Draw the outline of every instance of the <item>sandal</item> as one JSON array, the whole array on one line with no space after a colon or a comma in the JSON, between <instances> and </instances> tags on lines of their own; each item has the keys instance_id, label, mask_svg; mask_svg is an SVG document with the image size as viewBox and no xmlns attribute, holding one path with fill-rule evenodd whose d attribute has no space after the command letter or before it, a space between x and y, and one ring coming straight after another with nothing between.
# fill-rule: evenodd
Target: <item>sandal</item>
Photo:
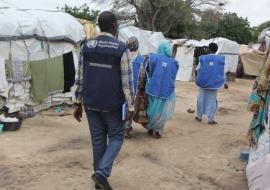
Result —
<instances>
[{"instance_id":1,"label":"sandal","mask_svg":"<svg viewBox=\"0 0 270 190\"><path fill-rule=\"evenodd\" d=\"M148 130L148 134L149 136L153 136L154 131L152 130Z\"/></svg>"},{"instance_id":2,"label":"sandal","mask_svg":"<svg viewBox=\"0 0 270 190\"><path fill-rule=\"evenodd\" d=\"M198 118L200 117L195 117L195 120L199 122L202 122L202 119Z\"/></svg>"},{"instance_id":3,"label":"sandal","mask_svg":"<svg viewBox=\"0 0 270 190\"><path fill-rule=\"evenodd\" d=\"M215 121L210 121L209 120L208 125L216 125L219 124Z\"/></svg>"},{"instance_id":4,"label":"sandal","mask_svg":"<svg viewBox=\"0 0 270 190\"><path fill-rule=\"evenodd\" d=\"M188 109L187 112L191 114L196 112L195 111L194 109L193 109Z\"/></svg>"},{"instance_id":5,"label":"sandal","mask_svg":"<svg viewBox=\"0 0 270 190\"><path fill-rule=\"evenodd\" d=\"M160 133L159 132L155 132L154 131L153 136L155 139L160 139L162 137Z\"/></svg>"},{"instance_id":6,"label":"sandal","mask_svg":"<svg viewBox=\"0 0 270 190\"><path fill-rule=\"evenodd\" d=\"M130 133L131 129L125 129L125 137L126 139L130 139L132 137Z\"/></svg>"}]
</instances>

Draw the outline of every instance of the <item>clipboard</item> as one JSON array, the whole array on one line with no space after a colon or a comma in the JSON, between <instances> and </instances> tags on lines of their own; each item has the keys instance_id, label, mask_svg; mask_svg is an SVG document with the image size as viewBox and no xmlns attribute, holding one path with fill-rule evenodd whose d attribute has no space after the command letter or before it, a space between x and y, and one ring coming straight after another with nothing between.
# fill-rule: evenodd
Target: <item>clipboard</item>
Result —
<instances>
[{"instance_id":1,"label":"clipboard","mask_svg":"<svg viewBox=\"0 0 270 190\"><path fill-rule=\"evenodd\" d=\"M122 107L122 120L125 121L126 119L127 114L128 110L128 103L127 102L123 104Z\"/></svg>"}]
</instances>

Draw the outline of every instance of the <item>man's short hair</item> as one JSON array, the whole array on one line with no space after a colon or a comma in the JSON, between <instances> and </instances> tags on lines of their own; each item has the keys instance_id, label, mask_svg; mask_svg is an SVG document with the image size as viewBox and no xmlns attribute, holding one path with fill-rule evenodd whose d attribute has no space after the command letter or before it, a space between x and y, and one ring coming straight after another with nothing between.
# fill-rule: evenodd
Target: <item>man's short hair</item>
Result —
<instances>
[{"instance_id":1,"label":"man's short hair","mask_svg":"<svg viewBox=\"0 0 270 190\"><path fill-rule=\"evenodd\" d=\"M100 14L98 18L98 24L101 31L101 32L104 31L110 31L112 29L112 25L115 23L117 23L117 20L115 16L112 12L108 11L105 11L101 13Z\"/></svg>"},{"instance_id":2,"label":"man's short hair","mask_svg":"<svg viewBox=\"0 0 270 190\"><path fill-rule=\"evenodd\" d=\"M218 49L218 45L215 43L210 43L209 46L209 50L212 52L216 53Z\"/></svg>"}]
</instances>

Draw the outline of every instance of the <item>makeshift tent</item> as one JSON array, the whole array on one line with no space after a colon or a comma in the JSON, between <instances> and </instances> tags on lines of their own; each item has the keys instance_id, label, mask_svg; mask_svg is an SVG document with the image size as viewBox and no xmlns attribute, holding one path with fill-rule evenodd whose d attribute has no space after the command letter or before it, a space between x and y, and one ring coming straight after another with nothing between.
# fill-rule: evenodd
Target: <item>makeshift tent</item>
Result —
<instances>
[{"instance_id":1,"label":"makeshift tent","mask_svg":"<svg viewBox=\"0 0 270 190\"><path fill-rule=\"evenodd\" d=\"M7 61L0 61L0 65L4 63L7 76L8 86L4 88L0 86L0 108L4 106L8 107L10 112L15 112L32 107L35 112L63 102L71 101L73 93L57 93L64 90L64 82L62 79L65 65L63 63L64 55L71 52L74 60L78 60L75 48L85 39L85 35L83 27L75 18L68 14L60 11L32 10L24 10L16 9L0 4L0 56L1 60ZM39 97L47 97L42 101L34 101L33 91L40 92L41 96ZM11 67L12 75L8 74ZM42 89L45 93L41 93Z\"/></svg>"},{"instance_id":2,"label":"makeshift tent","mask_svg":"<svg viewBox=\"0 0 270 190\"><path fill-rule=\"evenodd\" d=\"M218 49L217 54L226 56L225 57L225 72L228 73L226 72L236 73L239 57L239 51L240 45L236 42L229 40L228 39L219 37L220 38L215 38L207 40L204 39L199 42L196 47L203 47L207 46L212 42L216 43L218 45Z\"/></svg>"},{"instance_id":3,"label":"makeshift tent","mask_svg":"<svg viewBox=\"0 0 270 190\"><path fill-rule=\"evenodd\" d=\"M161 41L165 41L166 39L163 34L164 33L159 32L155 32L144 30L141 29L133 26L127 25L121 25L119 31L119 32L118 38L120 41L127 42L128 39L133 36L137 37L139 41L139 53L143 55L146 55L152 52L155 52L157 49Z\"/></svg>"},{"instance_id":4,"label":"makeshift tent","mask_svg":"<svg viewBox=\"0 0 270 190\"><path fill-rule=\"evenodd\" d=\"M199 42L195 40L178 39L180 40L174 40L172 41L173 43L174 56L176 60L180 63L180 66L177 75L176 80L185 81L191 81L192 79L192 75L194 68L194 52L196 45Z\"/></svg>"},{"instance_id":5,"label":"makeshift tent","mask_svg":"<svg viewBox=\"0 0 270 190\"><path fill-rule=\"evenodd\" d=\"M258 76L262 66L265 59L266 53L252 48L246 45L241 45L240 48L239 52L241 60L241 63L239 64L242 64L244 73L246 75L254 76Z\"/></svg>"},{"instance_id":6,"label":"makeshift tent","mask_svg":"<svg viewBox=\"0 0 270 190\"><path fill-rule=\"evenodd\" d=\"M270 27L269 27L265 29L260 33L260 35L258 37L258 42L262 44L265 43L265 48L268 49L270 44Z\"/></svg>"}]
</instances>

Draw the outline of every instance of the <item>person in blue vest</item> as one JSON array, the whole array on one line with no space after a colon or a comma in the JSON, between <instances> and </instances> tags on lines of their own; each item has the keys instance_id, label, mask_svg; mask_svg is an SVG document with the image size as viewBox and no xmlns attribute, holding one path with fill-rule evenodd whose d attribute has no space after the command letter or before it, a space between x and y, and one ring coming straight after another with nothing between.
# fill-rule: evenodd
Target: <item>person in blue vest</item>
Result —
<instances>
[{"instance_id":1,"label":"person in blue vest","mask_svg":"<svg viewBox=\"0 0 270 190\"><path fill-rule=\"evenodd\" d=\"M111 174L113 163L117 156L123 144L125 132L125 122L122 117L122 107L127 101L128 105L128 111L126 116L126 120L130 120L134 111L134 93L133 84L132 65L130 60L128 47L114 37L117 33L118 29L118 24L115 16L112 12L106 11L100 14L98 18L98 22L101 32L96 38L86 41L81 48L81 54L79 63L78 78L76 81L77 88L76 93L76 102L74 105L74 116L76 120L80 122L82 117L82 105L84 106L90 129L93 152L94 166L94 173L92 176L96 189L100 189L111 190L112 188L108 182L108 178Z\"/></svg>"},{"instance_id":2,"label":"person in blue vest","mask_svg":"<svg viewBox=\"0 0 270 190\"><path fill-rule=\"evenodd\" d=\"M127 45L130 51L130 53L131 61L133 66L133 70L134 88L135 96L137 95L138 85L139 76L141 67L141 63L142 64L144 60L144 56L140 55L138 51L139 47L139 43L138 39L134 36L133 36L129 38L127 42ZM132 122L131 120L126 123L126 128L125 137L127 138L131 138L131 136L130 132L131 132L133 128L132 127Z\"/></svg>"},{"instance_id":3,"label":"person in blue vest","mask_svg":"<svg viewBox=\"0 0 270 190\"><path fill-rule=\"evenodd\" d=\"M161 138L165 124L172 115L174 113L176 97L175 92L175 81L177 73L179 66L178 62L172 57L172 47L166 40L160 43L158 48L157 53L153 53L149 54L147 64L147 76L146 93L148 96L148 100L147 115L149 119L149 123L145 126L148 130L148 134L153 136L155 138Z\"/></svg>"},{"instance_id":4,"label":"person in blue vest","mask_svg":"<svg viewBox=\"0 0 270 190\"><path fill-rule=\"evenodd\" d=\"M197 72L196 83L199 88L199 95L197 101L197 115L195 118L196 121L201 122L203 115L208 115L208 125L215 125L218 123L214 119L217 108L217 95L219 88L223 87L227 88L227 85L225 83L225 76L224 72L225 64L225 57L221 55L215 55L218 49L218 45L215 43L210 43L208 49L209 47L209 54L200 56L199 59L199 63L197 67Z\"/></svg>"}]
</instances>

